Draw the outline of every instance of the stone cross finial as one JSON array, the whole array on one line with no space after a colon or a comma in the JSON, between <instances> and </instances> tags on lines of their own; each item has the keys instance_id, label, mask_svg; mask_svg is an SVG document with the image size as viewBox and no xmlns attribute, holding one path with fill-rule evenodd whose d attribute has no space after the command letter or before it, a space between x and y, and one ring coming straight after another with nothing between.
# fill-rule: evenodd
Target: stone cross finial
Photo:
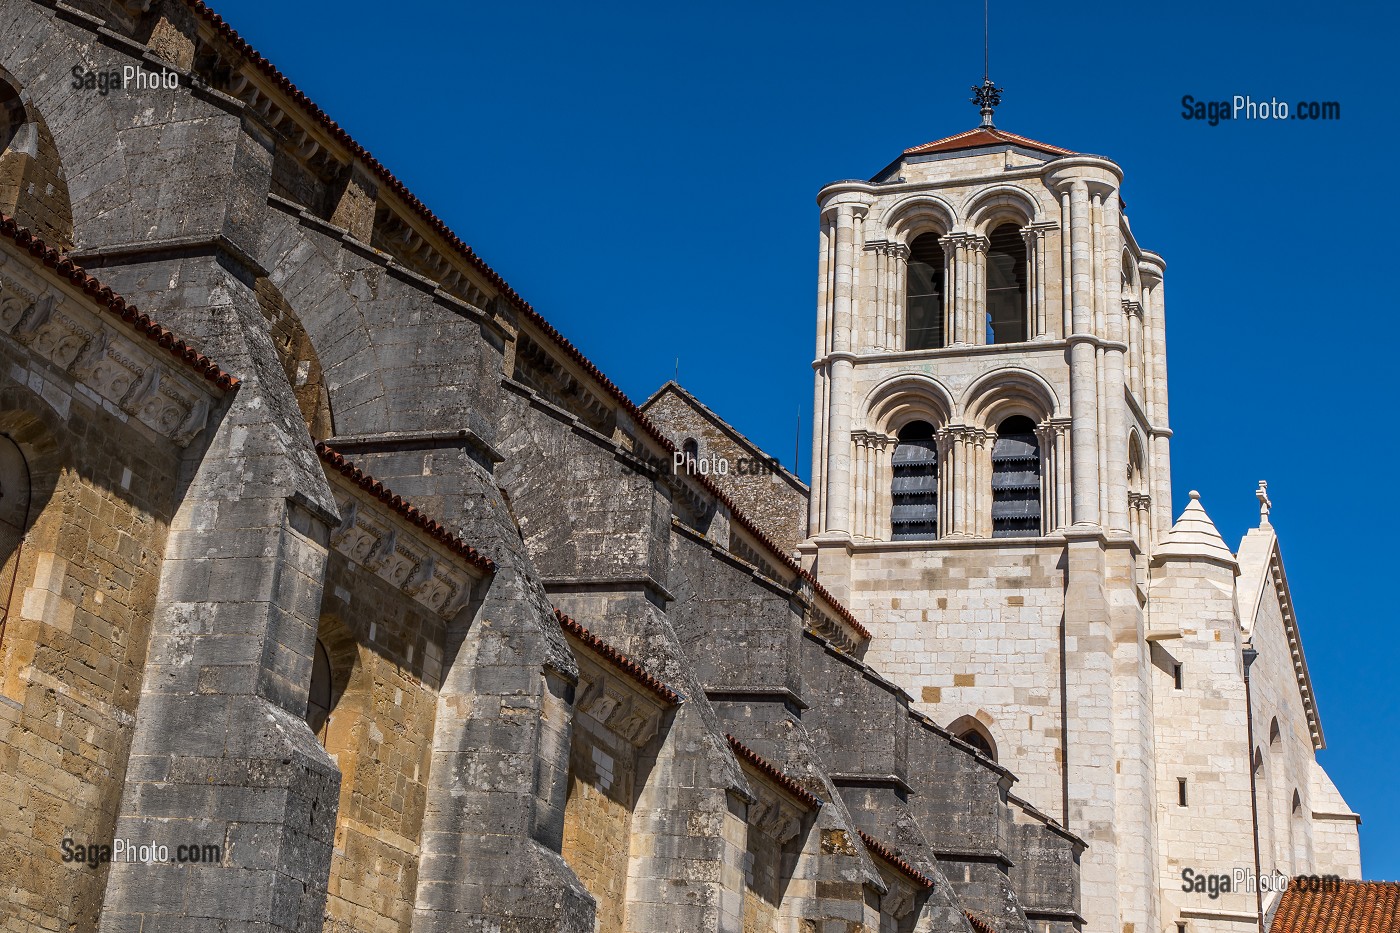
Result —
<instances>
[{"instance_id":1,"label":"stone cross finial","mask_svg":"<svg viewBox=\"0 0 1400 933\"><path fill-rule=\"evenodd\" d=\"M1267 492L1267 482L1261 480L1255 493L1256 497L1260 503L1260 515L1261 527L1269 525L1269 515L1271 510L1272 504Z\"/></svg>"}]
</instances>

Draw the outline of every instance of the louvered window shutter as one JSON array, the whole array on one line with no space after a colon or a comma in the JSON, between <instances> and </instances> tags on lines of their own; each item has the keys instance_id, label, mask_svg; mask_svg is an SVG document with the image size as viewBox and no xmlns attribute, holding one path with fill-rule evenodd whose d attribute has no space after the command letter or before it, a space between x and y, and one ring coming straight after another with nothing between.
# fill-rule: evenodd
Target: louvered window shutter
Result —
<instances>
[{"instance_id":1,"label":"louvered window shutter","mask_svg":"<svg viewBox=\"0 0 1400 933\"><path fill-rule=\"evenodd\" d=\"M937 484L938 454L932 428L926 422L915 422L900 432L900 439L892 456L893 476L892 480L891 535L893 540L924 540L937 538Z\"/></svg>"},{"instance_id":2,"label":"louvered window shutter","mask_svg":"<svg viewBox=\"0 0 1400 933\"><path fill-rule=\"evenodd\" d=\"M1000 427L992 454L992 515L993 537L1017 537L1036 536L1041 533L1041 465L1039 448L1032 421L1020 416L1006 419Z\"/></svg>"}]
</instances>

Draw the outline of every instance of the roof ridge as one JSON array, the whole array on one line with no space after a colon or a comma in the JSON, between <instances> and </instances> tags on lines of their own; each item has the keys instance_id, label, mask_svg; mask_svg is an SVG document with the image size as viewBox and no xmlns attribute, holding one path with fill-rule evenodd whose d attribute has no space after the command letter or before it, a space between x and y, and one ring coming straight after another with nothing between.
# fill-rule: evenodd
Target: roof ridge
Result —
<instances>
[{"instance_id":1,"label":"roof ridge","mask_svg":"<svg viewBox=\"0 0 1400 933\"><path fill-rule=\"evenodd\" d=\"M972 148L982 145L993 145L999 142L1015 143L1053 155L1075 155L1075 151L1036 140L992 127L976 127L972 129L908 148L904 150L903 155L913 155L943 151L955 151L959 149ZM959 141L971 139L975 137L985 137L977 142L963 145Z\"/></svg>"}]
</instances>

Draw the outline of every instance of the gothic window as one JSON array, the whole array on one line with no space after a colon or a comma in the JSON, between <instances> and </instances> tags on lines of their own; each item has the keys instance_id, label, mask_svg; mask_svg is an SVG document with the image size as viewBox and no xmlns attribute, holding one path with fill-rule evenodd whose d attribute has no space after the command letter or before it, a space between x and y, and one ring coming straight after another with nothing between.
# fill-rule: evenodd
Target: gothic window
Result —
<instances>
[{"instance_id":1,"label":"gothic window","mask_svg":"<svg viewBox=\"0 0 1400 933\"><path fill-rule=\"evenodd\" d=\"M988 739L980 732L975 730L970 730L957 737L975 748L984 755L989 758L995 760L995 754Z\"/></svg>"},{"instance_id":2,"label":"gothic window","mask_svg":"<svg viewBox=\"0 0 1400 933\"><path fill-rule=\"evenodd\" d=\"M1027 252L1020 228L1007 222L991 232L987 258L986 297L986 343L1000 344L1026 341L1028 332L1027 269Z\"/></svg>"},{"instance_id":3,"label":"gothic window","mask_svg":"<svg viewBox=\"0 0 1400 933\"><path fill-rule=\"evenodd\" d=\"M905 348L912 350L944 347L944 253L937 234L929 232L916 237L910 247L907 278L907 304Z\"/></svg>"},{"instance_id":4,"label":"gothic window","mask_svg":"<svg viewBox=\"0 0 1400 933\"><path fill-rule=\"evenodd\" d=\"M937 538L937 447L932 426L926 422L914 421L898 432L898 443L892 455L893 478L891 484L891 531L893 540L924 540Z\"/></svg>"},{"instance_id":5,"label":"gothic window","mask_svg":"<svg viewBox=\"0 0 1400 933\"><path fill-rule=\"evenodd\" d=\"M1297 817L1301 815L1302 805L1300 794L1295 788L1292 799L1292 812L1293 816Z\"/></svg>"},{"instance_id":6,"label":"gothic window","mask_svg":"<svg viewBox=\"0 0 1400 933\"><path fill-rule=\"evenodd\" d=\"M692 438L687 438L682 445L682 451L684 455L684 461L689 472L694 472L696 468L695 465L698 460L698 443L696 439Z\"/></svg>"},{"instance_id":7,"label":"gothic window","mask_svg":"<svg viewBox=\"0 0 1400 933\"><path fill-rule=\"evenodd\" d=\"M949 724L948 731L958 739L968 744L993 761L997 761L997 754L995 742L987 728L983 723L973 716L968 715L960 718Z\"/></svg>"},{"instance_id":8,"label":"gothic window","mask_svg":"<svg viewBox=\"0 0 1400 933\"><path fill-rule=\"evenodd\" d=\"M1040 535L1041 465L1039 446L1032 421L1024 416L1012 416L1001 423L992 453L992 537L1022 537Z\"/></svg>"},{"instance_id":9,"label":"gothic window","mask_svg":"<svg viewBox=\"0 0 1400 933\"><path fill-rule=\"evenodd\" d=\"M1281 741L1281 731L1278 718L1273 717L1270 728L1269 743L1271 747L1277 746Z\"/></svg>"},{"instance_id":10,"label":"gothic window","mask_svg":"<svg viewBox=\"0 0 1400 933\"><path fill-rule=\"evenodd\" d=\"M332 706L332 670L329 655L323 642L318 638L315 643L312 673L306 718L313 732L324 740L324 732Z\"/></svg>"}]
</instances>

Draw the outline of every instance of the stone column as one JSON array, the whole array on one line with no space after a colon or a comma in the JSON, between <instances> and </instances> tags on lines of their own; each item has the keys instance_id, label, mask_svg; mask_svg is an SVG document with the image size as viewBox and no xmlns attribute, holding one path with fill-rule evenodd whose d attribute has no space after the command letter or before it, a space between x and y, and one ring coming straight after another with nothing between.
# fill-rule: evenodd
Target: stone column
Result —
<instances>
[{"instance_id":1,"label":"stone column","mask_svg":"<svg viewBox=\"0 0 1400 933\"><path fill-rule=\"evenodd\" d=\"M891 455L894 439L883 435L871 435L874 446L873 488L874 530L873 537L877 540L889 540L891 534L889 525L890 511L892 503L890 489L892 474Z\"/></svg>"},{"instance_id":2,"label":"stone column","mask_svg":"<svg viewBox=\"0 0 1400 933\"><path fill-rule=\"evenodd\" d=\"M888 325L891 307L888 273L888 244L882 244L873 251L873 260L875 267L875 284L876 296L874 306L874 324L873 347L879 349L890 349Z\"/></svg>"},{"instance_id":3,"label":"stone column","mask_svg":"<svg viewBox=\"0 0 1400 933\"><path fill-rule=\"evenodd\" d=\"M970 237L968 253L971 267L969 273L971 294L969 304L967 343L983 346L987 341L987 258L989 242L984 236Z\"/></svg>"},{"instance_id":4,"label":"stone column","mask_svg":"<svg viewBox=\"0 0 1400 933\"><path fill-rule=\"evenodd\" d=\"M963 332L966 309L965 305L967 289L965 281L967 266L964 237L960 235L948 235L939 239L944 252L945 266L945 345L965 344Z\"/></svg>"},{"instance_id":5,"label":"stone column","mask_svg":"<svg viewBox=\"0 0 1400 933\"><path fill-rule=\"evenodd\" d=\"M850 535L851 530L850 507L852 482L851 467L852 422L851 389L853 378L852 344L854 229L855 207L849 203L837 206L834 284L832 359L830 367L829 434L825 473L826 503L824 532Z\"/></svg>"},{"instance_id":6,"label":"stone column","mask_svg":"<svg viewBox=\"0 0 1400 933\"><path fill-rule=\"evenodd\" d=\"M977 537L992 537L992 497L991 484L992 466L991 455L997 436L996 431L984 430L977 430L974 436L974 456L977 467L976 474L976 485L972 499L975 504L972 534Z\"/></svg>"},{"instance_id":7,"label":"stone column","mask_svg":"<svg viewBox=\"0 0 1400 933\"><path fill-rule=\"evenodd\" d=\"M1074 525L1099 525L1098 396L1097 364L1093 336L1093 322L1090 211L1087 182L1075 179L1070 186L1072 325L1070 356L1071 407L1072 513Z\"/></svg>"},{"instance_id":8,"label":"stone column","mask_svg":"<svg viewBox=\"0 0 1400 933\"><path fill-rule=\"evenodd\" d=\"M1121 287L1122 279L1122 258L1119 198L1116 190L1108 190L1102 195L1102 289L1105 295L1104 310L1108 325L1108 343L1104 349L1106 464L1108 476L1108 526L1125 534L1129 533L1127 476L1128 462L1128 415L1126 399L1125 356L1127 344L1126 326L1127 320L1122 311Z\"/></svg>"},{"instance_id":9,"label":"stone column","mask_svg":"<svg viewBox=\"0 0 1400 933\"><path fill-rule=\"evenodd\" d=\"M1074 333L1072 278L1072 220L1071 191L1067 188L1062 191L1060 196L1061 210L1061 220L1059 230L1061 246L1062 323L1062 336L1067 339Z\"/></svg>"},{"instance_id":10,"label":"stone column","mask_svg":"<svg viewBox=\"0 0 1400 933\"><path fill-rule=\"evenodd\" d=\"M1041 534L1047 534L1059 528L1057 517L1058 506L1056 474L1058 470L1056 443L1058 431L1055 424L1048 420L1036 426L1036 436L1040 450L1041 468Z\"/></svg>"},{"instance_id":11,"label":"stone column","mask_svg":"<svg viewBox=\"0 0 1400 933\"><path fill-rule=\"evenodd\" d=\"M1056 226L1050 223L1041 222L1028 225L1021 230L1027 253L1028 311L1028 339L1045 339L1054 337L1048 315L1049 266L1046 234Z\"/></svg>"},{"instance_id":12,"label":"stone column","mask_svg":"<svg viewBox=\"0 0 1400 933\"><path fill-rule=\"evenodd\" d=\"M935 436L938 451L937 506L938 537L942 538L956 536L956 521L954 513L955 492L953 479L956 468L956 437L952 430L946 427L936 431Z\"/></svg>"},{"instance_id":13,"label":"stone column","mask_svg":"<svg viewBox=\"0 0 1400 933\"><path fill-rule=\"evenodd\" d=\"M1139 302L1125 298L1122 303L1128 340L1128 386L1139 401L1146 405L1143 381L1143 346L1142 306Z\"/></svg>"},{"instance_id":14,"label":"stone column","mask_svg":"<svg viewBox=\"0 0 1400 933\"><path fill-rule=\"evenodd\" d=\"M1146 253L1139 269L1143 284L1144 315L1151 345L1150 357L1147 362L1148 376L1152 383L1149 413L1152 431L1150 456L1151 462L1149 492L1153 499L1154 527L1165 533L1172 525L1171 481L1169 441L1171 434L1169 423L1165 328L1164 265L1159 257Z\"/></svg>"}]
</instances>

